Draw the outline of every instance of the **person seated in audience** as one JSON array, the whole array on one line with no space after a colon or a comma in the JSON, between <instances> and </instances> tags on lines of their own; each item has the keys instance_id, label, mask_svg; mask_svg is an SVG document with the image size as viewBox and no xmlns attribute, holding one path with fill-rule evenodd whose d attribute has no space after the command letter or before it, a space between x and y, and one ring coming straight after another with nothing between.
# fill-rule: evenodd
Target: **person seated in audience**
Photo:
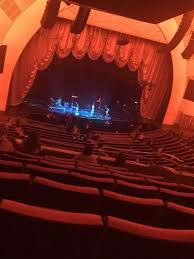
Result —
<instances>
[{"instance_id":1,"label":"person seated in audience","mask_svg":"<svg viewBox=\"0 0 194 259\"><path fill-rule=\"evenodd\" d=\"M141 129L142 129L142 125L140 124L139 126L132 130L129 134L129 140L130 144L134 144L132 143L137 140L142 140L142 136L143 136L143 140L144 138L144 137L143 133L140 133ZM139 138L137 137L141 136L140 138L141 138L141 139L137 139Z\"/></svg>"},{"instance_id":2,"label":"person seated in audience","mask_svg":"<svg viewBox=\"0 0 194 259\"><path fill-rule=\"evenodd\" d=\"M89 140L90 144L96 147L97 147L101 140L100 135L99 135L95 132L94 131L91 135L91 138Z\"/></svg>"},{"instance_id":3,"label":"person seated in audience","mask_svg":"<svg viewBox=\"0 0 194 259\"><path fill-rule=\"evenodd\" d=\"M2 126L0 129L0 152L14 152L15 149L13 143L9 140L7 135L6 128Z\"/></svg>"},{"instance_id":4,"label":"person seated in audience","mask_svg":"<svg viewBox=\"0 0 194 259\"><path fill-rule=\"evenodd\" d=\"M92 147L90 146L92 145L86 145L83 150L82 152L75 156L74 160L77 161L79 161L89 163L95 163L95 164L97 163L97 159L92 155L93 151Z\"/></svg>"},{"instance_id":5,"label":"person seated in audience","mask_svg":"<svg viewBox=\"0 0 194 259\"><path fill-rule=\"evenodd\" d=\"M41 151L40 137L39 136L36 132L31 132L26 138L23 142L22 147L23 148L21 148L23 152L25 152L33 154L39 154Z\"/></svg>"},{"instance_id":6,"label":"person seated in audience","mask_svg":"<svg viewBox=\"0 0 194 259\"><path fill-rule=\"evenodd\" d=\"M77 125L75 124L74 124L72 132L73 136L73 140L77 140L79 135L79 129Z\"/></svg>"},{"instance_id":7,"label":"person seated in audience","mask_svg":"<svg viewBox=\"0 0 194 259\"><path fill-rule=\"evenodd\" d=\"M107 156L107 154L104 150L105 145L104 147L104 141L102 140L100 140L97 146L98 156L99 160L101 156Z\"/></svg>"},{"instance_id":8,"label":"person seated in audience","mask_svg":"<svg viewBox=\"0 0 194 259\"><path fill-rule=\"evenodd\" d=\"M49 112L46 116L47 119L51 121L56 119L55 118L55 117L54 113Z\"/></svg>"},{"instance_id":9,"label":"person seated in audience","mask_svg":"<svg viewBox=\"0 0 194 259\"><path fill-rule=\"evenodd\" d=\"M18 118L16 121L15 131L17 135L17 137L22 138L26 137L25 136L24 132L22 128L20 119Z\"/></svg>"},{"instance_id":10,"label":"person seated in audience","mask_svg":"<svg viewBox=\"0 0 194 259\"><path fill-rule=\"evenodd\" d=\"M145 135L141 132L140 131L137 135L136 139L141 142L145 140Z\"/></svg>"},{"instance_id":11,"label":"person seated in audience","mask_svg":"<svg viewBox=\"0 0 194 259\"><path fill-rule=\"evenodd\" d=\"M12 121L10 117L9 117L7 121L4 126L5 126L5 129L8 134L9 127L10 128L12 125Z\"/></svg>"},{"instance_id":12,"label":"person seated in audience","mask_svg":"<svg viewBox=\"0 0 194 259\"><path fill-rule=\"evenodd\" d=\"M161 146L157 148L157 152L159 153L163 153L164 152L164 148L165 147Z\"/></svg>"},{"instance_id":13,"label":"person seated in audience","mask_svg":"<svg viewBox=\"0 0 194 259\"><path fill-rule=\"evenodd\" d=\"M150 137L148 137L146 141L146 144L151 148L156 150L156 147L155 143L154 138Z\"/></svg>"},{"instance_id":14,"label":"person seated in audience","mask_svg":"<svg viewBox=\"0 0 194 259\"><path fill-rule=\"evenodd\" d=\"M117 167L125 167L126 165L126 157L124 153L123 152L119 152L116 157L114 162L114 166Z\"/></svg>"}]
</instances>

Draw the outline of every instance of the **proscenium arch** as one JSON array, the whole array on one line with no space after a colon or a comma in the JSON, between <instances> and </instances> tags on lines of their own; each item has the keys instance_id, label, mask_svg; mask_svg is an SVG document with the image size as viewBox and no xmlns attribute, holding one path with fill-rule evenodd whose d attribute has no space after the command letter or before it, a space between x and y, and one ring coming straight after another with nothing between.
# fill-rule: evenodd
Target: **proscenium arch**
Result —
<instances>
[{"instance_id":1,"label":"proscenium arch","mask_svg":"<svg viewBox=\"0 0 194 259\"><path fill-rule=\"evenodd\" d=\"M45 2L41 0L37 0L16 19L12 26L6 35L2 43L3 44L7 45L7 50L4 68L4 73L0 74L0 111L5 111L11 77L15 66L18 59L23 50L36 31L40 28L40 22L45 6ZM186 61L182 58L181 54L184 48L183 42L181 42L176 49L172 52L173 72L173 82L171 95L169 103L163 123L171 125L175 122L185 90L187 78L186 73ZM167 43L170 41L177 29L177 22L173 19L171 19L157 25L160 29L163 35L165 42ZM110 19L109 23L113 23Z\"/></svg>"}]
</instances>

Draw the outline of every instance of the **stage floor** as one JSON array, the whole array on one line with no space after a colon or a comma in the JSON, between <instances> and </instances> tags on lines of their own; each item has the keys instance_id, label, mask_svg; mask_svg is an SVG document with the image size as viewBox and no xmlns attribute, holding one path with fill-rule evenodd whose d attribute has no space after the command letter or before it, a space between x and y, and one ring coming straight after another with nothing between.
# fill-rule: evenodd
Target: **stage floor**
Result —
<instances>
[{"instance_id":1,"label":"stage floor","mask_svg":"<svg viewBox=\"0 0 194 259\"><path fill-rule=\"evenodd\" d=\"M61 114L65 115L66 114L71 114L81 118L85 118L91 120L109 121L111 120L111 116L109 115L106 116L106 113L104 112L105 113L104 115L102 110L102 112L98 112L92 111L92 110L88 108L89 109L79 109L79 111L75 109L70 108L68 109L62 108L64 107L59 108L59 107L50 106L48 109L49 112Z\"/></svg>"},{"instance_id":2,"label":"stage floor","mask_svg":"<svg viewBox=\"0 0 194 259\"><path fill-rule=\"evenodd\" d=\"M137 119L133 120L129 120L128 116L126 114L119 112L113 112L107 113L110 111L103 109L99 111L94 109L90 106L82 108L77 109L76 107L72 108L73 107L58 107L50 105L48 103L38 100L31 99L24 102L20 105L17 109L26 115L29 119L33 119L38 121L47 122L54 124L63 124L64 120L65 114L73 114L79 119L80 123L87 120L92 122L92 126L94 130L105 131L109 131L128 132L131 125L131 123L134 127L138 123ZM48 114L53 114L55 119L49 119Z\"/></svg>"}]
</instances>

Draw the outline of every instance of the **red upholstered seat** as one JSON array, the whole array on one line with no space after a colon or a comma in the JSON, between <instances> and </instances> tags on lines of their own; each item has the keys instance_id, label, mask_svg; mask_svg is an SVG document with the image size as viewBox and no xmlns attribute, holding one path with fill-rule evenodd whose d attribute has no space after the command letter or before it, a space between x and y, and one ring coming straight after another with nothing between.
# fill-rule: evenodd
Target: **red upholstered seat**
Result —
<instances>
[{"instance_id":1,"label":"red upholstered seat","mask_svg":"<svg viewBox=\"0 0 194 259\"><path fill-rule=\"evenodd\" d=\"M2 200L0 208L0 226L2 239L1 240L1 257L5 259L12 258L28 259L41 258L69 258L74 259L78 258L82 259L91 258L95 258L96 251L98 243L103 233L103 224L100 216L89 214L73 213L54 210L31 206L7 200Z\"/></svg>"},{"instance_id":2,"label":"red upholstered seat","mask_svg":"<svg viewBox=\"0 0 194 259\"><path fill-rule=\"evenodd\" d=\"M178 190L184 192L194 192L194 186L183 184L179 184L179 186Z\"/></svg>"},{"instance_id":3,"label":"red upholstered seat","mask_svg":"<svg viewBox=\"0 0 194 259\"><path fill-rule=\"evenodd\" d=\"M113 179L109 178L98 177L90 176L75 172L71 172L70 177L71 175L71 179L69 183L72 184L78 185L98 188L103 189L113 190L114 189L114 185L115 183Z\"/></svg>"},{"instance_id":4,"label":"red upholstered seat","mask_svg":"<svg viewBox=\"0 0 194 259\"><path fill-rule=\"evenodd\" d=\"M88 167L85 165L78 165L76 168L76 170L82 172L80 173L86 174L91 176L104 177L111 177L111 173L108 171L103 169L103 167L100 171L98 168L94 168Z\"/></svg>"},{"instance_id":5,"label":"red upholstered seat","mask_svg":"<svg viewBox=\"0 0 194 259\"><path fill-rule=\"evenodd\" d=\"M19 173L1 172L0 175L0 197L3 198L13 199L18 201L25 202L29 201L30 195L30 175Z\"/></svg>"},{"instance_id":6,"label":"red upholstered seat","mask_svg":"<svg viewBox=\"0 0 194 259\"><path fill-rule=\"evenodd\" d=\"M103 190L103 200L102 198L103 205L103 211L105 215L109 215L128 220L146 225L164 228L187 229L194 229L194 209L188 208L172 203L163 203L163 200L155 199L141 198L123 195L109 191Z\"/></svg>"},{"instance_id":7,"label":"red upholstered seat","mask_svg":"<svg viewBox=\"0 0 194 259\"><path fill-rule=\"evenodd\" d=\"M125 181L121 180L117 180L116 182L116 184L117 182L115 191L122 194L132 196L148 198L157 198L159 193L157 192L159 191L157 187L153 186L140 185L140 184L129 183Z\"/></svg>"},{"instance_id":8,"label":"red upholstered seat","mask_svg":"<svg viewBox=\"0 0 194 259\"><path fill-rule=\"evenodd\" d=\"M140 184L145 184L146 182L145 178L138 176L132 176L128 175L130 176L120 174L118 173L113 173L112 176L119 180L119 179L122 180L127 181L125 182L130 182Z\"/></svg>"},{"instance_id":9,"label":"red upholstered seat","mask_svg":"<svg viewBox=\"0 0 194 259\"><path fill-rule=\"evenodd\" d=\"M32 204L39 206L57 209L72 212L78 212L93 213L97 214L100 213L100 196L98 190L94 188L88 187L84 187L76 186L60 183L40 177L35 177L33 184L32 199Z\"/></svg>"},{"instance_id":10,"label":"red upholstered seat","mask_svg":"<svg viewBox=\"0 0 194 259\"><path fill-rule=\"evenodd\" d=\"M171 190L164 188L160 188L160 197L166 200L171 201L184 206L194 208L194 193L179 192Z\"/></svg>"},{"instance_id":11,"label":"red upholstered seat","mask_svg":"<svg viewBox=\"0 0 194 259\"><path fill-rule=\"evenodd\" d=\"M166 258L181 259L187 258L188 259L192 259L194 256L194 251L193 247L194 243L194 230L182 230L164 229L152 227L120 219L113 217L108 217L108 229L106 238L104 240L104 245L98 258L105 259L109 258L116 259L120 258L125 259L131 258L136 259L162 259Z\"/></svg>"},{"instance_id":12,"label":"red upholstered seat","mask_svg":"<svg viewBox=\"0 0 194 259\"><path fill-rule=\"evenodd\" d=\"M23 164L20 162L9 160L4 160L0 159L0 171L4 171L2 170L13 172L16 170L21 170L21 172L23 168Z\"/></svg>"},{"instance_id":13,"label":"red upholstered seat","mask_svg":"<svg viewBox=\"0 0 194 259\"><path fill-rule=\"evenodd\" d=\"M29 164L26 166L26 170L31 174L35 176L39 176L54 180L56 181L63 182L65 178L65 176L69 176L67 175L69 174L67 170L61 169L52 168L40 166Z\"/></svg>"},{"instance_id":14,"label":"red upholstered seat","mask_svg":"<svg viewBox=\"0 0 194 259\"><path fill-rule=\"evenodd\" d=\"M143 173L136 173L137 176L146 177L147 178L159 180L163 180L164 178L161 176L154 175L150 175L146 173L147 174Z\"/></svg>"},{"instance_id":15,"label":"red upholstered seat","mask_svg":"<svg viewBox=\"0 0 194 259\"><path fill-rule=\"evenodd\" d=\"M56 162L46 161L48 160L41 159L40 162L43 166L52 167L52 168L67 169L74 169L74 164L67 163L66 165L64 162L64 164Z\"/></svg>"},{"instance_id":16,"label":"red upholstered seat","mask_svg":"<svg viewBox=\"0 0 194 259\"><path fill-rule=\"evenodd\" d=\"M147 183L152 185L166 188L174 190L177 190L179 187L177 183L172 182L168 182L152 179L147 179Z\"/></svg>"}]
</instances>

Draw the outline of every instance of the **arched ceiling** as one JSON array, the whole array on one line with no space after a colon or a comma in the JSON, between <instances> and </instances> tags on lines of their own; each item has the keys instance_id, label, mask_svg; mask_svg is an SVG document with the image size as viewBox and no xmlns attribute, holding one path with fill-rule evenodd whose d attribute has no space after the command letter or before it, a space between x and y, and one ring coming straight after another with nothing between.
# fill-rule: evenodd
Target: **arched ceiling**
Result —
<instances>
[{"instance_id":1,"label":"arched ceiling","mask_svg":"<svg viewBox=\"0 0 194 259\"><path fill-rule=\"evenodd\" d=\"M0 23L1 27L0 36L0 43L12 25L19 15L35 1L37 0L0 0Z\"/></svg>"},{"instance_id":2,"label":"arched ceiling","mask_svg":"<svg viewBox=\"0 0 194 259\"><path fill-rule=\"evenodd\" d=\"M160 29L157 25L136 20L103 12L95 10L92 10L87 24L95 25L101 27L107 27L105 21L109 19L114 22L110 25L108 29L118 31L136 36L159 42L166 43L163 35ZM0 44L2 41L6 34L14 22L29 6L33 4L37 0L0 0L0 23L1 27L0 34ZM76 15L78 8L76 5L71 5L69 6L62 2L59 14L59 16L70 19L74 19ZM181 16L177 16L176 20L179 24ZM46 4L46 0L42 0ZM189 33L188 32L187 37L188 38Z\"/></svg>"},{"instance_id":3,"label":"arched ceiling","mask_svg":"<svg viewBox=\"0 0 194 259\"><path fill-rule=\"evenodd\" d=\"M190 11L194 10L194 1L172 0L162 0L158 1L154 0L124 0L120 1L116 0L111 0L107 1L101 0L95 1L97 0L68 0L69 3L75 3L81 6L89 7L89 8L103 11L134 19L155 24L163 22L174 17Z\"/></svg>"}]
</instances>

